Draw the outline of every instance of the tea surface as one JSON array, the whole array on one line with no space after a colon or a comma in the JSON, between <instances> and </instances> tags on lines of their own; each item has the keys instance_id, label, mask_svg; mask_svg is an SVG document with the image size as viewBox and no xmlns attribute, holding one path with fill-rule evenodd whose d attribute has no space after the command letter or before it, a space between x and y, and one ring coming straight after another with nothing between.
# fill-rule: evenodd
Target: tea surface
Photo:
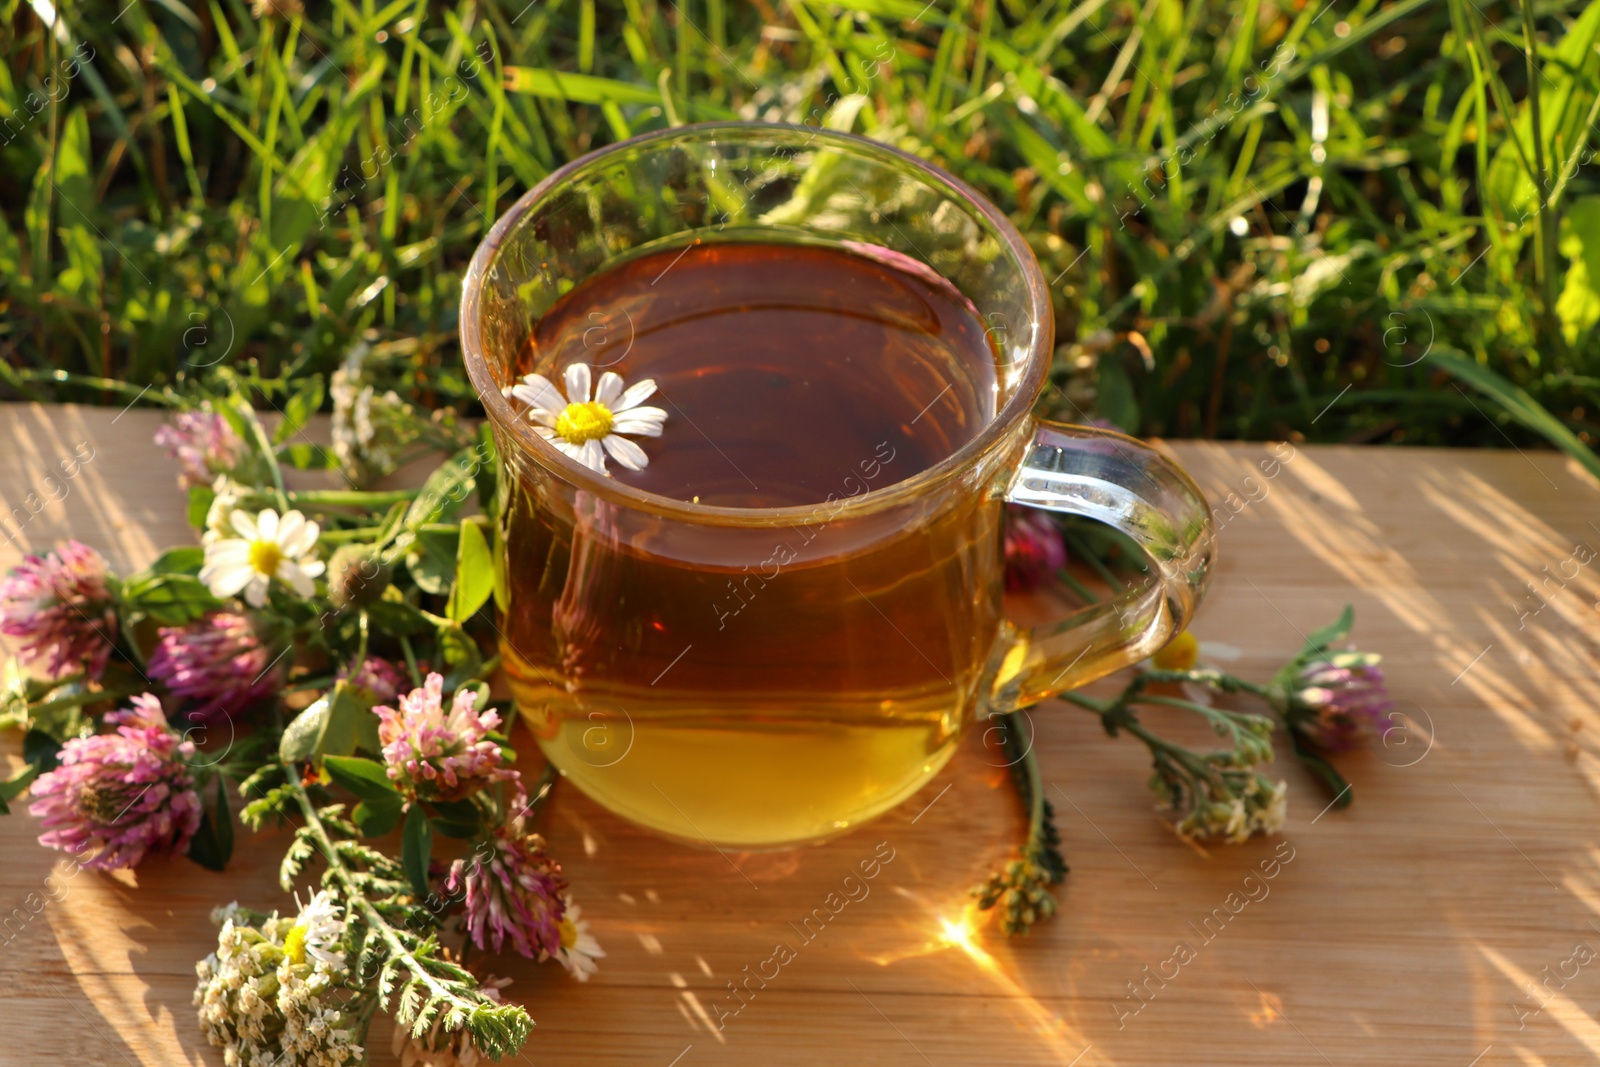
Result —
<instances>
[{"instance_id":1,"label":"tea surface","mask_svg":"<svg viewBox=\"0 0 1600 1067\"><path fill-rule=\"evenodd\" d=\"M651 402L669 413L662 438L640 441L651 461L642 472L610 466L618 480L661 495L723 506L752 507L812 504L849 490L840 483L876 451L896 452L895 481L940 462L974 438L993 416L996 390L995 356L971 303L936 274L911 273L865 255L812 246L734 243L697 245L645 255L583 283L556 303L534 328L534 369L556 382L568 363L582 362L621 373L629 384L650 377L659 388Z\"/></svg>"},{"instance_id":2,"label":"tea surface","mask_svg":"<svg viewBox=\"0 0 1600 1067\"><path fill-rule=\"evenodd\" d=\"M501 646L516 701L548 757L583 791L615 812L686 841L742 848L777 847L832 835L900 803L939 771L976 705L999 623L1000 511L983 487L967 485L873 516L855 516L832 504L915 475L971 441L993 415L996 361L976 312L948 284L846 251L791 246L716 245L645 256L578 286L559 301L537 328L535 368L553 380L573 360L658 382L667 425L661 438L641 440L651 462L641 473L610 466L618 479L662 495L731 506L818 505L794 526L752 529L681 523L632 512L553 480L510 450L514 487L501 518L510 590Z\"/></svg>"}]
</instances>

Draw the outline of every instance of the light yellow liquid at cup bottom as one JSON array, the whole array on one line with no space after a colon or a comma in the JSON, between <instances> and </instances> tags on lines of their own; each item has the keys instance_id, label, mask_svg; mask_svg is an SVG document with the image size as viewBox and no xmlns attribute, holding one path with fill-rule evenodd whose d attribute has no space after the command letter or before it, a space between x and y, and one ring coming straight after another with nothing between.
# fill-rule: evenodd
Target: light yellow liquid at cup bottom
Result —
<instances>
[{"instance_id":1,"label":"light yellow liquid at cup bottom","mask_svg":"<svg viewBox=\"0 0 1600 1067\"><path fill-rule=\"evenodd\" d=\"M961 714L950 708L952 693L946 688L939 706L912 711L901 700L888 710L881 703L780 710L749 708L736 713L709 713L693 706L662 707L658 693L649 715L625 716L570 710L570 701L545 686L513 683L514 697L547 758L580 790L614 814L691 845L748 850L779 848L827 839L893 808L926 784L950 760L960 734ZM589 707L640 705L627 694L584 694ZM717 693L714 706L728 707L728 693Z\"/></svg>"}]
</instances>

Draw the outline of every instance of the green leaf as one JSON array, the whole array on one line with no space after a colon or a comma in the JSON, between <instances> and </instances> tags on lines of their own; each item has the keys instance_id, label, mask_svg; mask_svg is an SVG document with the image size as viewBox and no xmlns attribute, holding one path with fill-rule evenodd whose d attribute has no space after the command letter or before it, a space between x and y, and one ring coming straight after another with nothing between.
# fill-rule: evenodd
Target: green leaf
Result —
<instances>
[{"instance_id":1,"label":"green leaf","mask_svg":"<svg viewBox=\"0 0 1600 1067\"><path fill-rule=\"evenodd\" d=\"M205 552L201 546L181 546L165 551L145 569L149 575L186 575L197 576L204 564Z\"/></svg>"},{"instance_id":2,"label":"green leaf","mask_svg":"<svg viewBox=\"0 0 1600 1067\"><path fill-rule=\"evenodd\" d=\"M407 813L403 830L401 864L416 894L425 899L430 892L427 872L431 855L431 829L428 820L419 803L413 803Z\"/></svg>"},{"instance_id":3,"label":"green leaf","mask_svg":"<svg viewBox=\"0 0 1600 1067\"><path fill-rule=\"evenodd\" d=\"M1140 411L1133 384L1124 367L1116 359L1103 357L1098 361L1097 384L1097 405L1100 415L1124 431L1130 433L1136 432L1140 423Z\"/></svg>"},{"instance_id":4,"label":"green leaf","mask_svg":"<svg viewBox=\"0 0 1600 1067\"><path fill-rule=\"evenodd\" d=\"M316 750L317 744L325 729L329 713L330 698L325 695L305 708L291 721L281 737L279 753L282 760L292 765L311 758Z\"/></svg>"},{"instance_id":5,"label":"green leaf","mask_svg":"<svg viewBox=\"0 0 1600 1067\"><path fill-rule=\"evenodd\" d=\"M1576 345L1580 336L1600 321L1600 195L1575 199L1567 208L1563 217L1559 249L1571 262L1556 308L1567 342Z\"/></svg>"},{"instance_id":6,"label":"green leaf","mask_svg":"<svg viewBox=\"0 0 1600 1067\"><path fill-rule=\"evenodd\" d=\"M467 839L476 836L480 828L479 810L469 799L449 802L437 802L432 805L434 813L434 825L442 833L454 838Z\"/></svg>"},{"instance_id":7,"label":"green leaf","mask_svg":"<svg viewBox=\"0 0 1600 1067\"><path fill-rule=\"evenodd\" d=\"M372 717L372 713L352 692L353 687L349 680L337 682L327 696L329 709L314 751L315 756L338 755L348 755L355 750L361 727L360 720L362 716Z\"/></svg>"},{"instance_id":8,"label":"green leaf","mask_svg":"<svg viewBox=\"0 0 1600 1067\"><path fill-rule=\"evenodd\" d=\"M449 592L455 573L460 531L458 527L452 527L447 531L432 529L417 531L411 552L407 557L407 567L418 587L429 594L444 595Z\"/></svg>"},{"instance_id":9,"label":"green leaf","mask_svg":"<svg viewBox=\"0 0 1600 1067\"><path fill-rule=\"evenodd\" d=\"M9 802L24 794L41 771L40 767L36 765L30 765L13 778L5 781L0 781L0 814L10 814Z\"/></svg>"},{"instance_id":10,"label":"green leaf","mask_svg":"<svg viewBox=\"0 0 1600 1067\"><path fill-rule=\"evenodd\" d=\"M446 613L448 617L462 624L481 608L493 591L495 576L494 560L482 531L481 523L473 519L464 519L460 526L454 581Z\"/></svg>"},{"instance_id":11,"label":"green leaf","mask_svg":"<svg viewBox=\"0 0 1600 1067\"><path fill-rule=\"evenodd\" d=\"M282 419L272 434L273 444L281 444L300 431L321 406L324 396L323 381L321 375L313 375L303 381L290 396L284 406Z\"/></svg>"},{"instance_id":12,"label":"green leaf","mask_svg":"<svg viewBox=\"0 0 1600 1067\"><path fill-rule=\"evenodd\" d=\"M1347 604L1340 616L1332 623L1318 629L1307 635L1305 644L1300 654L1301 660L1322 654L1333 644L1343 640L1349 633L1353 625L1353 606Z\"/></svg>"},{"instance_id":13,"label":"green leaf","mask_svg":"<svg viewBox=\"0 0 1600 1067\"><path fill-rule=\"evenodd\" d=\"M190 843L187 856L201 866L214 871L223 871L232 855L234 840L233 826L226 796L226 783L223 775L217 775L215 797L211 807L202 811L200 824Z\"/></svg>"},{"instance_id":14,"label":"green leaf","mask_svg":"<svg viewBox=\"0 0 1600 1067\"><path fill-rule=\"evenodd\" d=\"M196 620L223 607L223 602L216 598L198 578L182 573L158 574L141 582L129 582L124 585L124 600L129 610L143 613L158 624L165 626L180 626Z\"/></svg>"},{"instance_id":15,"label":"green leaf","mask_svg":"<svg viewBox=\"0 0 1600 1067\"><path fill-rule=\"evenodd\" d=\"M376 761L359 757L330 755L325 757L323 767L334 781L361 799L378 801L399 800L399 794L388 777L384 765Z\"/></svg>"},{"instance_id":16,"label":"green leaf","mask_svg":"<svg viewBox=\"0 0 1600 1067\"><path fill-rule=\"evenodd\" d=\"M416 529L426 524L444 521L458 512L474 489L475 477L483 462L481 451L475 446L461 450L453 455L430 475L408 509L405 522L408 528Z\"/></svg>"},{"instance_id":17,"label":"green leaf","mask_svg":"<svg viewBox=\"0 0 1600 1067\"><path fill-rule=\"evenodd\" d=\"M225 776L218 774L216 780L215 813L215 835L224 866L231 857L234 845L234 833L233 822L228 802Z\"/></svg>"},{"instance_id":18,"label":"green leaf","mask_svg":"<svg viewBox=\"0 0 1600 1067\"><path fill-rule=\"evenodd\" d=\"M1495 401L1511 418L1542 436L1573 458L1596 479L1600 479L1600 458L1559 420L1519 387L1462 353L1448 348L1436 347L1431 356L1449 373Z\"/></svg>"},{"instance_id":19,"label":"green leaf","mask_svg":"<svg viewBox=\"0 0 1600 1067\"><path fill-rule=\"evenodd\" d=\"M372 623L380 630L395 637L411 636L431 630L434 624L419 609L401 600L391 600L386 597L367 605L366 610Z\"/></svg>"},{"instance_id":20,"label":"green leaf","mask_svg":"<svg viewBox=\"0 0 1600 1067\"><path fill-rule=\"evenodd\" d=\"M53 770L58 766L59 761L58 756L62 746L61 742L44 731L37 729L29 729L23 737L23 757L26 762L35 766L41 773Z\"/></svg>"},{"instance_id":21,"label":"green leaf","mask_svg":"<svg viewBox=\"0 0 1600 1067\"><path fill-rule=\"evenodd\" d=\"M497 515L496 500L501 483L497 449L490 424L486 420L479 428L477 451L480 465L476 475L476 489L480 510L487 515Z\"/></svg>"},{"instance_id":22,"label":"green leaf","mask_svg":"<svg viewBox=\"0 0 1600 1067\"><path fill-rule=\"evenodd\" d=\"M197 485L189 488L186 516L188 522L191 527L198 530L204 528L209 511L215 499L215 493L209 486Z\"/></svg>"},{"instance_id":23,"label":"green leaf","mask_svg":"<svg viewBox=\"0 0 1600 1067\"><path fill-rule=\"evenodd\" d=\"M206 869L219 872L225 869L226 860L223 856L210 811L203 811L199 826L191 840L186 854L188 858Z\"/></svg>"},{"instance_id":24,"label":"green leaf","mask_svg":"<svg viewBox=\"0 0 1600 1067\"><path fill-rule=\"evenodd\" d=\"M481 651L475 640L458 625L439 627L438 642L440 652L449 669L444 676L445 690L450 691L478 675L483 663Z\"/></svg>"},{"instance_id":25,"label":"green leaf","mask_svg":"<svg viewBox=\"0 0 1600 1067\"><path fill-rule=\"evenodd\" d=\"M351 813L352 820L365 837L378 837L391 832L399 822L404 809L403 802L397 794L390 799L384 800L364 800L357 804Z\"/></svg>"}]
</instances>

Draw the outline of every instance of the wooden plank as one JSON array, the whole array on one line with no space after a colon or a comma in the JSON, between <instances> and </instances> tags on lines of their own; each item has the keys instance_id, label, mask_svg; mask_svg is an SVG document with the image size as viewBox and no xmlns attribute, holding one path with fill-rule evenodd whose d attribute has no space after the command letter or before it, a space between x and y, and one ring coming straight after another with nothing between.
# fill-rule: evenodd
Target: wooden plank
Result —
<instances>
[{"instance_id":1,"label":"wooden plank","mask_svg":"<svg viewBox=\"0 0 1600 1067\"><path fill-rule=\"evenodd\" d=\"M1283 839L1201 851L1176 842L1152 807L1142 746L1105 737L1092 717L1055 703L1034 711L1037 745L1072 865L1058 917L1019 941L983 929L952 941L943 922L961 920L966 889L1007 856L1019 822L1003 773L973 740L941 777L899 811L824 847L732 858L658 842L563 789L549 807L548 834L608 955L588 985L514 958L495 962L539 1023L524 1058L543 1065L884 1064L1429 1064L1590 1064L1600 1057L1600 965L1568 963L1577 944L1600 948L1600 577L1569 562L1575 544L1600 549L1600 492L1556 454L1302 447L1268 479L1259 468L1268 446L1179 443L1172 446L1214 500L1253 498L1223 525L1221 564L1195 632L1244 650L1235 670L1262 678L1299 647L1300 634L1355 603L1359 644L1381 652L1407 729L1342 762L1358 794L1348 812L1328 812L1314 782L1284 761L1292 810ZM283 835L243 838L233 869L219 876L177 859L114 876L67 873L25 814L0 820L0 1064L89 1059L110 1063L221 1062L199 1039L189 1001L193 965L213 944L208 909L231 898L268 908L286 903L273 879ZM172 468L149 440L158 418L144 411L14 405L0 410L0 501L8 508L38 505L0 561L71 535L98 546L123 570L188 537ZM895 853L869 888L808 941L794 928L882 841ZM758 969L781 940L796 957L743 1002L726 985ZM72 480L45 480L83 441L94 453ZM1281 848L1275 878L1244 881ZM1155 976L1182 941L1194 957ZM386 1032L375 1036L376 1061L389 1063ZM1541 609L1524 584L1546 578Z\"/></svg>"}]
</instances>

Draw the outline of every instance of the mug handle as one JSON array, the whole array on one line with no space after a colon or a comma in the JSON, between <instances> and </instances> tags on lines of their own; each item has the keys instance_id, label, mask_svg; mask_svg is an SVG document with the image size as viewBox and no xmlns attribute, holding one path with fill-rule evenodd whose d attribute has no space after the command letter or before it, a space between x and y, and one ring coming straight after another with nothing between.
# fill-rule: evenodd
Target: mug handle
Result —
<instances>
[{"instance_id":1,"label":"mug handle","mask_svg":"<svg viewBox=\"0 0 1600 1067\"><path fill-rule=\"evenodd\" d=\"M1117 432L1038 420L1029 446L1004 495L1006 502L1094 519L1122 532L1144 551L1152 568L1144 583L1109 601L1085 608L1059 622L1025 630L1005 622L1000 638L1000 666L987 707L992 714L1018 710L1126 667L1157 651L1188 624L1204 591L1215 555L1215 532L1209 506L1193 480L1170 459L1149 446Z\"/></svg>"}]
</instances>

